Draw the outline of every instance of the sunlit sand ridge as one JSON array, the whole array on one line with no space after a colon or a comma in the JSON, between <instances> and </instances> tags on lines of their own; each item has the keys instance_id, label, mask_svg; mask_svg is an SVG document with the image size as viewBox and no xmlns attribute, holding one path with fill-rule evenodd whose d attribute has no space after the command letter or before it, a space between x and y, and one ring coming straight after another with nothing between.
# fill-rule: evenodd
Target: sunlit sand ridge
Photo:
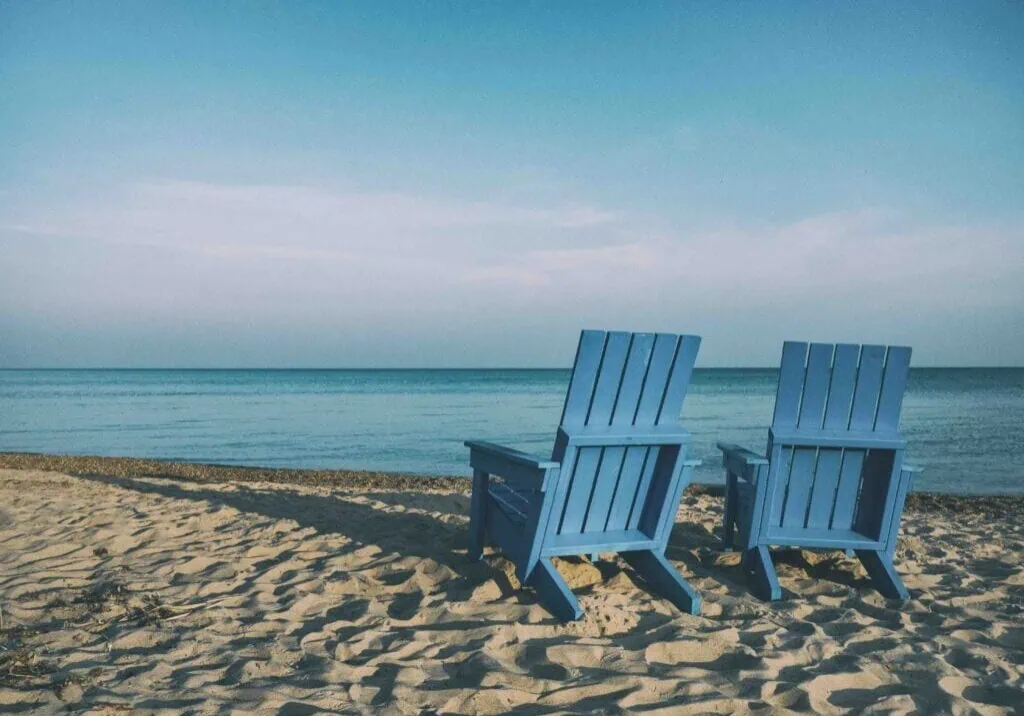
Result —
<instances>
[{"instance_id":1,"label":"sunlit sand ridge","mask_svg":"<svg viewBox=\"0 0 1024 716\"><path fill-rule=\"evenodd\" d=\"M1 469L0 474L0 711L9 710L198 713L314 713L318 710L373 713L502 713L519 706L524 713L619 711L765 713L779 709L823 713L1009 713L1024 702L1024 532L1020 499L917 498L908 506L896 563L914 597L903 605L888 603L871 587L858 563L838 553L791 553L778 559L785 600L768 606L749 595L736 555L719 551L720 497L692 490L685 496L667 554L705 598L703 617L683 615L642 587L620 560L558 562L587 613L582 621L562 626L538 605L531 591L518 591L511 565L495 553L474 564L465 561L468 494L451 481L420 491L382 479L356 487L171 480L100 471L93 474Z\"/></svg>"}]
</instances>

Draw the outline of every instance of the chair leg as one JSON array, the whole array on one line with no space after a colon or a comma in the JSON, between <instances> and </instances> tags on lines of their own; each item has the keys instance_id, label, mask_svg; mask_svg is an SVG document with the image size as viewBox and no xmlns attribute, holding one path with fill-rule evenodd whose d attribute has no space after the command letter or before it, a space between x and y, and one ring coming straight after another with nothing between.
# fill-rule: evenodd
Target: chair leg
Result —
<instances>
[{"instance_id":1,"label":"chair leg","mask_svg":"<svg viewBox=\"0 0 1024 716\"><path fill-rule=\"evenodd\" d=\"M736 476L728 472L724 503L723 530L723 548L725 552L733 552L735 521L738 496L736 486Z\"/></svg>"},{"instance_id":2,"label":"chair leg","mask_svg":"<svg viewBox=\"0 0 1024 716\"><path fill-rule=\"evenodd\" d=\"M781 588L778 582L770 552L766 546L759 545L747 551L743 563L753 569L753 582L752 589L757 597L765 601L775 601L781 599Z\"/></svg>"},{"instance_id":3,"label":"chair leg","mask_svg":"<svg viewBox=\"0 0 1024 716\"><path fill-rule=\"evenodd\" d=\"M488 497L489 481L488 473L478 470L474 470L470 522L468 556L471 561L476 561L481 558L486 536L486 505Z\"/></svg>"},{"instance_id":4,"label":"chair leg","mask_svg":"<svg viewBox=\"0 0 1024 716\"><path fill-rule=\"evenodd\" d=\"M652 590L670 601L685 613L699 615L701 610L701 597L668 561L663 555L652 550L642 550L620 554L646 582Z\"/></svg>"},{"instance_id":5,"label":"chair leg","mask_svg":"<svg viewBox=\"0 0 1024 716\"><path fill-rule=\"evenodd\" d=\"M887 598L905 600L909 599L910 595L893 565L890 555L883 551L869 550L857 550L856 553L863 564L877 590Z\"/></svg>"},{"instance_id":6,"label":"chair leg","mask_svg":"<svg viewBox=\"0 0 1024 716\"><path fill-rule=\"evenodd\" d=\"M583 611L580 607L575 597L548 557L542 557L538 562L528 581L529 585L536 589L541 604L556 617L564 622L576 620L583 616Z\"/></svg>"}]
</instances>

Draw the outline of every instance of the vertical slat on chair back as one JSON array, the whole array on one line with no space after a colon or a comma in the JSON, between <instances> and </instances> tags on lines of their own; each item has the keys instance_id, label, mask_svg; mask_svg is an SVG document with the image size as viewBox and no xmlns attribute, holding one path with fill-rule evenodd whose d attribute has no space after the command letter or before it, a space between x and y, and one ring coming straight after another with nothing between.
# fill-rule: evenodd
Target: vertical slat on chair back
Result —
<instances>
[{"instance_id":1,"label":"vertical slat on chair back","mask_svg":"<svg viewBox=\"0 0 1024 716\"><path fill-rule=\"evenodd\" d=\"M800 398L802 393L805 374L804 370L806 361L807 343L787 342L784 345L772 425L776 427L792 428L796 426L799 413Z\"/></svg>"},{"instance_id":2,"label":"vertical slat on chair back","mask_svg":"<svg viewBox=\"0 0 1024 716\"><path fill-rule=\"evenodd\" d=\"M634 426L641 428L678 421L700 342L698 337L666 334L584 331L581 336L560 425L566 432L589 426ZM559 477L570 481L564 487L564 501L554 506L553 519L558 519L558 533L568 534L623 530L636 527L657 456L656 450L644 448L596 448L583 448L570 457L575 464L563 466ZM567 442L561 430L553 452L553 460L563 461L566 457Z\"/></svg>"},{"instance_id":3,"label":"vertical slat on chair back","mask_svg":"<svg viewBox=\"0 0 1024 716\"><path fill-rule=\"evenodd\" d=\"M870 437L898 437L900 410L909 372L911 349L897 346L811 344L787 341L784 345L771 435L798 430L804 437L849 432L867 435L864 447L834 448L787 444L776 435L768 450L775 460L771 471L769 527L793 527L850 529L854 521L865 461L873 460Z\"/></svg>"},{"instance_id":4,"label":"vertical slat on chair back","mask_svg":"<svg viewBox=\"0 0 1024 716\"><path fill-rule=\"evenodd\" d=\"M886 348L882 346L863 346L861 352L861 359L857 377L857 383L849 423L849 429L859 431L869 431L873 429L878 397L880 391Z\"/></svg>"},{"instance_id":5,"label":"vertical slat on chair back","mask_svg":"<svg viewBox=\"0 0 1024 716\"><path fill-rule=\"evenodd\" d=\"M899 421L903 398L909 375L909 369L911 354L911 349L907 347L890 347L888 351L885 369L875 417L874 430L898 432L899 426Z\"/></svg>"}]
</instances>

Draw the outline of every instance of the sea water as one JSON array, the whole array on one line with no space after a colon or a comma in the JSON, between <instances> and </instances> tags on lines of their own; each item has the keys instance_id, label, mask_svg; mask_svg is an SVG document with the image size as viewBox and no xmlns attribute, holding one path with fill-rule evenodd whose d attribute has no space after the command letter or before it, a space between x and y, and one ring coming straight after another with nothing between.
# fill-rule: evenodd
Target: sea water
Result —
<instances>
[{"instance_id":1,"label":"sea water","mask_svg":"<svg viewBox=\"0 0 1024 716\"><path fill-rule=\"evenodd\" d=\"M363 469L433 475L469 475L465 439L486 439L548 456L569 378L569 370L486 370L0 370L0 451L135 457L266 467ZM908 443L908 461L925 467L914 488L954 493L1024 493L1024 471L1019 464L1024 442L1024 368L912 369L903 407L902 428ZM685 403L681 422L694 434L691 455L704 460L694 480L709 483L723 482L720 456L714 445L720 439L763 451L773 406L777 372L772 369L697 369Z\"/></svg>"}]
</instances>

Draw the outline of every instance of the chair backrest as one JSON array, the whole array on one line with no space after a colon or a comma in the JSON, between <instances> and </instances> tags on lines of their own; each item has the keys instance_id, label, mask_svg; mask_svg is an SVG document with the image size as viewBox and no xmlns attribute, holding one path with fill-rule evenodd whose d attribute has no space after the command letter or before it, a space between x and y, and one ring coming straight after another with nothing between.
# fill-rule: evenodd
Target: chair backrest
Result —
<instances>
[{"instance_id":1,"label":"chair backrest","mask_svg":"<svg viewBox=\"0 0 1024 716\"><path fill-rule=\"evenodd\" d=\"M785 342L772 425L774 430L788 430L898 434L900 410L909 372L911 351L909 347Z\"/></svg>"},{"instance_id":2,"label":"chair backrest","mask_svg":"<svg viewBox=\"0 0 1024 716\"><path fill-rule=\"evenodd\" d=\"M852 531L880 540L891 502L894 473L898 473L905 444L899 432L900 410L909 372L911 348L898 346L811 344L799 342L785 342L767 453L772 461L765 528L797 536L801 530L828 531Z\"/></svg>"},{"instance_id":3,"label":"chair backrest","mask_svg":"<svg viewBox=\"0 0 1024 716\"><path fill-rule=\"evenodd\" d=\"M636 447L586 447L570 450L566 433L586 427L613 426L640 431L654 426L677 425L700 343L698 336L585 330L581 335L552 458L563 463L552 519L557 521L556 533L561 535L637 529L657 465L667 459L667 449Z\"/></svg>"}]
</instances>

